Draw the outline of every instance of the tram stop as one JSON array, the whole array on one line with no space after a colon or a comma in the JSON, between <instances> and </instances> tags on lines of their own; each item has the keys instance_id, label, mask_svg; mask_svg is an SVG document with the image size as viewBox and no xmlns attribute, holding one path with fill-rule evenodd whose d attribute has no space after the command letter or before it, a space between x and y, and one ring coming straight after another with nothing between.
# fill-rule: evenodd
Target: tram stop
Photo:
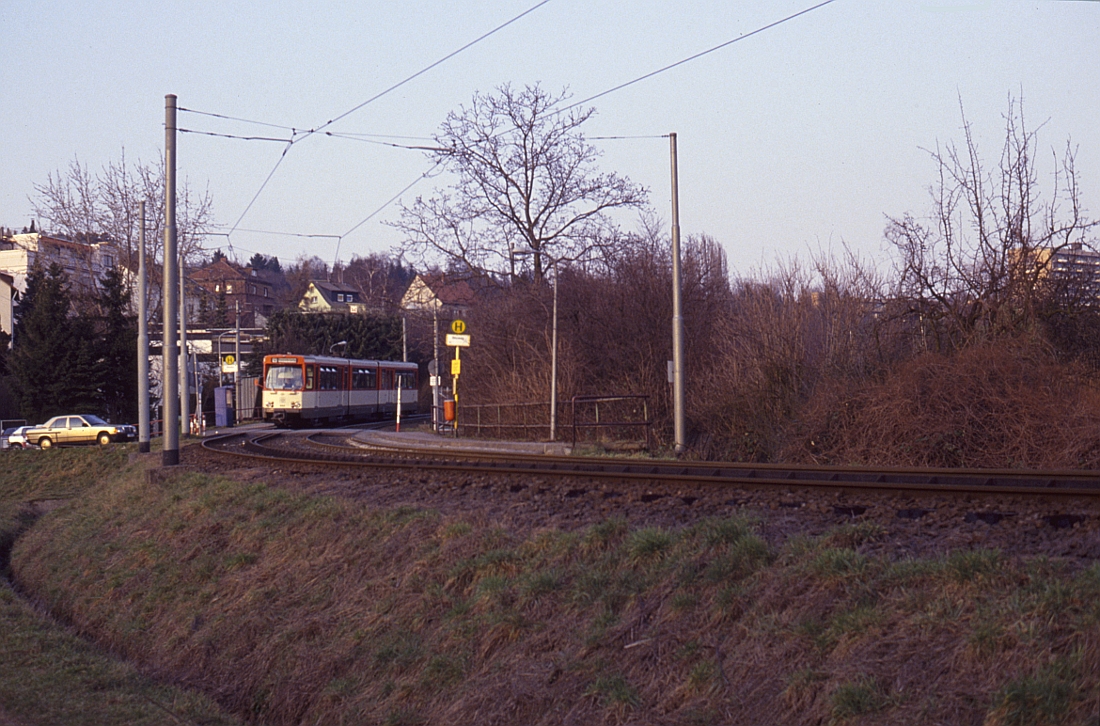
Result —
<instances>
[{"instance_id":1,"label":"tram stop","mask_svg":"<svg viewBox=\"0 0 1100 726\"><path fill-rule=\"evenodd\" d=\"M230 427L234 425L235 421L235 407L233 386L220 386L214 388L215 425L219 427Z\"/></svg>"}]
</instances>

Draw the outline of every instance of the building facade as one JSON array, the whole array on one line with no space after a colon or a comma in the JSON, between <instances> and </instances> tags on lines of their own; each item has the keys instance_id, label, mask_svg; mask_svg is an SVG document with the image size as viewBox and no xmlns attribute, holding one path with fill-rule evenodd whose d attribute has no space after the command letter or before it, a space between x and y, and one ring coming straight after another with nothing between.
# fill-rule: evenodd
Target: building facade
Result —
<instances>
[{"instance_id":1,"label":"building facade","mask_svg":"<svg viewBox=\"0 0 1100 726\"><path fill-rule=\"evenodd\" d=\"M97 238L85 242L71 241L35 232L13 235L0 241L0 271L12 277L14 287L21 295L26 289L26 277L36 266L44 269L57 262L67 274L72 291L77 294L93 294L98 288L99 281L105 272L119 264L119 252L116 244L109 240Z\"/></svg>"},{"instance_id":2,"label":"building facade","mask_svg":"<svg viewBox=\"0 0 1100 726\"><path fill-rule=\"evenodd\" d=\"M277 306L272 282L250 267L240 267L222 257L216 261L202 268L190 271L187 276L196 289L187 305L193 319L211 324L222 323L226 326L236 325L236 314L239 305L241 327L263 327ZM221 315L227 316L225 320L214 320Z\"/></svg>"}]
</instances>

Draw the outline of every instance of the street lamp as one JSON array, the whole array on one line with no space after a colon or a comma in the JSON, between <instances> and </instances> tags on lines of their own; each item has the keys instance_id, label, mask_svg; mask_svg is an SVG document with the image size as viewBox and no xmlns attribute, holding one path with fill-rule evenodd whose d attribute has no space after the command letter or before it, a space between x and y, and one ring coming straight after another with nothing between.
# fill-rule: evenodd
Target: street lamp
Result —
<instances>
[{"instance_id":1,"label":"street lamp","mask_svg":"<svg viewBox=\"0 0 1100 726\"><path fill-rule=\"evenodd\" d=\"M345 354L346 352L346 348L348 341L344 340L335 343L330 346L329 349L331 355L335 355L334 348L341 346L345 346Z\"/></svg>"}]
</instances>

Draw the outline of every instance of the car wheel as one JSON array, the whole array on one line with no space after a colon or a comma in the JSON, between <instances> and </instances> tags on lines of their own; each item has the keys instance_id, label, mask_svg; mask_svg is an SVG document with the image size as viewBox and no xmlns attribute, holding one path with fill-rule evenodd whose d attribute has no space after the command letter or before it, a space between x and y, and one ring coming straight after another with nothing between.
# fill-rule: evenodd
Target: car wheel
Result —
<instances>
[{"instance_id":1,"label":"car wheel","mask_svg":"<svg viewBox=\"0 0 1100 726\"><path fill-rule=\"evenodd\" d=\"M111 440L109 434L105 432L101 432L98 437L98 444L105 446L109 444Z\"/></svg>"},{"instance_id":2,"label":"car wheel","mask_svg":"<svg viewBox=\"0 0 1100 726\"><path fill-rule=\"evenodd\" d=\"M38 444L39 444L40 448L45 449L49 449L53 444L52 440L48 437L44 437L39 440Z\"/></svg>"}]
</instances>

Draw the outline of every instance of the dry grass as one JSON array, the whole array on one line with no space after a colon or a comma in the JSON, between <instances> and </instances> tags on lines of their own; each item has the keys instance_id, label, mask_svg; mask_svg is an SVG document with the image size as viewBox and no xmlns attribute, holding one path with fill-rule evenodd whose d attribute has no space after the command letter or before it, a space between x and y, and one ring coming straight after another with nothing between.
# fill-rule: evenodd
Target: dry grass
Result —
<instances>
[{"instance_id":1,"label":"dry grass","mask_svg":"<svg viewBox=\"0 0 1100 726\"><path fill-rule=\"evenodd\" d=\"M754 532L754 522L741 518L707 521L686 529L633 528L614 519L580 534L548 530L521 536L485 522L408 508L378 512L345 502L180 472L151 487L137 476L124 476L43 517L14 547L14 570L20 581L83 631L154 672L201 689L245 719L277 724L320 723L404 724L421 723L753 723L764 713L775 723L1086 722L1100 705L1100 566L1074 574L1051 561L1009 562L994 551L958 552L940 559L888 562L859 551L882 533L857 525L771 550Z\"/></svg>"},{"instance_id":2,"label":"dry grass","mask_svg":"<svg viewBox=\"0 0 1100 726\"><path fill-rule=\"evenodd\" d=\"M200 724L226 724L239 723L202 694L160 683L77 636L17 596L5 580L0 586L0 722L43 725L118 725L179 723ZM6 578L12 544L45 512L67 498L75 497L110 480L126 467L129 446L90 449L7 451L0 455L0 561Z\"/></svg>"}]
</instances>

